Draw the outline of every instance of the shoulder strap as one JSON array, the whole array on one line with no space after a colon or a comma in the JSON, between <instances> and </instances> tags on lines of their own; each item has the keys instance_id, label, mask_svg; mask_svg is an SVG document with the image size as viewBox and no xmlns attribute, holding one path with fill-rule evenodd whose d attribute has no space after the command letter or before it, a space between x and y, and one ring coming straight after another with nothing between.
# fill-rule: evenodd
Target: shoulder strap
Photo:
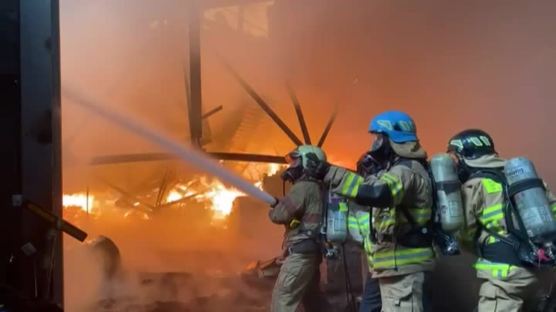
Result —
<instances>
[{"instance_id":1,"label":"shoulder strap","mask_svg":"<svg viewBox=\"0 0 556 312\"><path fill-rule=\"evenodd\" d=\"M510 189L502 168L482 168L472 173L471 178L487 178L499 183L503 186L503 197L506 205L503 207L504 217L508 233L516 237L521 241L528 241L528 237L522 220L514 205L512 197L510 195ZM508 242L508 240L491 230L484 227L482 229L504 242ZM518 228L515 227L513 216L515 216L518 223Z\"/></svg>"},{"instance_id":2,"label":"shoulder strap","mask_svg":"<svg viewBox=\"0 0 556 312\"><path fill-rule=\"evenodd\" d=\"M501 184L506 188L507 186L507 181L505 176L503 172L503 168L476 168L472 174L470 175L470 179L477 178L487 178L495 181Z\"/></svg>"}]
</instances>

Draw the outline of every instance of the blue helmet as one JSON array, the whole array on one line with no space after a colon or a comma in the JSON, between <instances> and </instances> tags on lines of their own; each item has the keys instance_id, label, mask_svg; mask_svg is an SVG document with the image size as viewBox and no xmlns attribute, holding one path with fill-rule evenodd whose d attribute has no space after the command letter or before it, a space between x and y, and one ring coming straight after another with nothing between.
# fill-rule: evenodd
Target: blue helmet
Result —
<instances>
[{"instance_id":1,"label":"blue helmet","mask_svg":"<svg viewBox=\"0 0 556 312\"><path fill-rule=\"evenodd\" d=\"M398 143L413 142L418 141L416 134L416 128L413 119L406 113L398 111L386 111L373 118L369 126L369 133L377 133L386 134L392 142Z\"/></svg>"}]
</instances>

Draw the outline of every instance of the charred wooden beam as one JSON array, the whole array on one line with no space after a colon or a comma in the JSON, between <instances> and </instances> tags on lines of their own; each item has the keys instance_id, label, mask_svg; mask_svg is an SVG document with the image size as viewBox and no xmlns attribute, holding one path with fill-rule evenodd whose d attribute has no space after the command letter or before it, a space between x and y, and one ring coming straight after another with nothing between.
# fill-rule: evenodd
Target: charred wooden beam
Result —
<instances>
[{"instance_id":1,"label":"charred wooden beam","mask_svg":"<svg viewBox=\"0 0 556 312\"><path fill-rule=\"evenodd\" d=\"M293 132L285 123L250 85L241 77L237 71L228 64L224 63L225 66L232 75L240 84L244 89L263 110L281 129L290 139L295 145L303 145L303 143Z\"/></svg>"},{"instance_id":2,"label":"charred wooden beam","mask_svg":"<svg viewBox=\"0 0 556 312\"><path fill-rule=\"evenodd\" d=\"M258 154L240 153L218 152L208 152L208 154L217 159L222 160L236 161L253 162L271 163L286 164L285 157L281 156L265 155Z\"/></svg>"},{"instance_id":3,"label":"charred wooden beam","mask_svg":"<svg viewBox=\"0 0 556 312\"><path fill-rule=\"evenodd\" d=\"M318 147L322 147L323 146L330 131L335 121L337 114L337 113L335 110L334 112L331 116L321 136L318 143Z\"/></svg>"},{"instance_id":4,"label":"charred wooden beam","mask_svg":"<svg viewBox=\"0 0 556 312\"><path fill-rule=\"evenodd\" d=\"M103 165L112 164L129 163L138 162L153 161L174 160L178 158L174 155L165 153L143 153L141 154L129 154L109 155L96 157L91 161L90 165Z\"/></svg>"},{"instance_id":5,"label":"charred wooden beam","mask_svg":"<svg viewBox=\"0 0 556 312\"><path fill-rule=\"evenodd\" d=\"M306 144L312 144L309 132L299 101L294 91L288 83L287 88L290 96L296 112L300 126L300 127L302 131L305 143Z\"/></svg>"},{"instance_id":6,"label":"charred wooden beam","mask_svg":"<svg viewBox=\"0 0 556 312\"><path fill-rule=\"evenodd\" d=\"M200 17L201 13L198 1L191 1L190 10L190 14L188 32L189 30L189 85L190 97L188 103L190 134L192 144L199 148L202 137L202 92L201 69L201 33Z\"/></svg>"},{"instance_id":7,"label":"charred wooden beam","mask_svg":"<svg viewBox=\"0 0 556 312\"><path fill-rule=\"evenodd\" d=\"M91 162L91 165L102 165L115 164L139 162L175 160L179 159L177 156L166 153L144 153L142 154L129 154L111 155L95 157ZM222 160L255 162L272 163L286 163L283 156L265 155L245 153L214 152L213 152L208 152L206 153L214 158Z\"/></svg>"},{"instance_id":8,"label":"charred wooden beam","mask_svg":"<svg viewBox=\"0 0 556 312\"><path fill-rule=\"evenodd\" d=\"M219 106L207 112L202 115L202 119L206 119L219 112L224 109L222 105Z\"/></svg>"}]
</instances>

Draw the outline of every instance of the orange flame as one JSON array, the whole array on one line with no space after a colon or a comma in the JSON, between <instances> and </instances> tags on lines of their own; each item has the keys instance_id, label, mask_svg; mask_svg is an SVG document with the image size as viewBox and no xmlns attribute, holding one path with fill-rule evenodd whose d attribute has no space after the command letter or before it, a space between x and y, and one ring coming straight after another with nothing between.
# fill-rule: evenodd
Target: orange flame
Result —
<instances>
[{"instance_id":1,"label":"orange flame","mask_svg":"<svg viewBox=\"0 0 556 312\"><path fill-rule=\"evenodd\" d=\"M181 200L185 198L190 198L198 202L204 203L206 209L210 209L212 213L212 220L219 224L227 219L233 210L235 200L239 197L247 196L244 193L232 187L225 186L221 181L205 176L200 176L185 182L181 182L172 186L165 199L165 203L177 204ZM105 197L98 194L98 199L95 203L95 196L84 193L76 193L63 195L63 204L64 208L77 208L82 211L88 212L96 217L100 217L106 209L110 210L119 211L111 203L111 196ZM275 175L285 165L277 164L266 164L254 163L249 165L247 170L243 171L244 177L252 181L257 188L263 190L263 178ZM150 217L147 212L131 209L124 211L120 211L123 218L138 218L149 221ZM132 207L139 207L141 202L133 202ZM181 201L181 207L187 206L187 201Z\"/></svg>"},{"instance_id":2,"label":"orange flame","mask_svg":"<svg viewBox=\"0 0 556 312\"><path fill-rule=\"evenodd\" d=\"M231 214L233 207L234 202L236 198L240 197L245 196L245 194L233 188L228 188L221 183L221 182L217 180L213 180L209 187L209 191L203 194L198 197L202 199L207 199L210 203L210 208L213 212L213 221L223 221Z\"/></svg>"},{"instance_id":3,"label":"orange flame","mask_svg":"<svg viewBox=\"0 0 556 312\"><path fill-rule=\"evenodd\" d=\"M63 207L66 208L71 207L75 207L79 208L84 211L88 212L92 212L94 207L94 196L90 195L88 196L84 193L79 193L75 194L63 194Z\"/></svg>"},{"instance_id":4,"label":"orange flame","mask_svg":"<svg viewBox=\"0 0 556 312\"><path fill-rule=\"evenodd\" d=\"M177 201L183 198L183 195L180 193L174 190L170 191L166 199L166 201L167 203Z\"/></svg>"}]
</instances>

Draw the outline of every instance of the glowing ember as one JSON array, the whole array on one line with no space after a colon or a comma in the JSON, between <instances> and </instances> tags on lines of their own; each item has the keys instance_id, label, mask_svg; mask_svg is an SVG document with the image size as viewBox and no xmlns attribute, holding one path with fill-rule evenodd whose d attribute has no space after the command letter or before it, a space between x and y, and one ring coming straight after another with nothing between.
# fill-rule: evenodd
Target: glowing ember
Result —
<instances>
[{"instance_id":1,"label":"glowing ember","mask_svg":"<svg viewBox=\"0 0 556 312\"><path fill-rule=\"evenodd\" d=\"M87 196L88 195L83 193L80 193L76 194L69 194L63 195L63 207L67 208L68 207L77 207L84 211L90 212L93 210L94 204L94 196L91 195Z\"/></svg>"}]
</instances>

